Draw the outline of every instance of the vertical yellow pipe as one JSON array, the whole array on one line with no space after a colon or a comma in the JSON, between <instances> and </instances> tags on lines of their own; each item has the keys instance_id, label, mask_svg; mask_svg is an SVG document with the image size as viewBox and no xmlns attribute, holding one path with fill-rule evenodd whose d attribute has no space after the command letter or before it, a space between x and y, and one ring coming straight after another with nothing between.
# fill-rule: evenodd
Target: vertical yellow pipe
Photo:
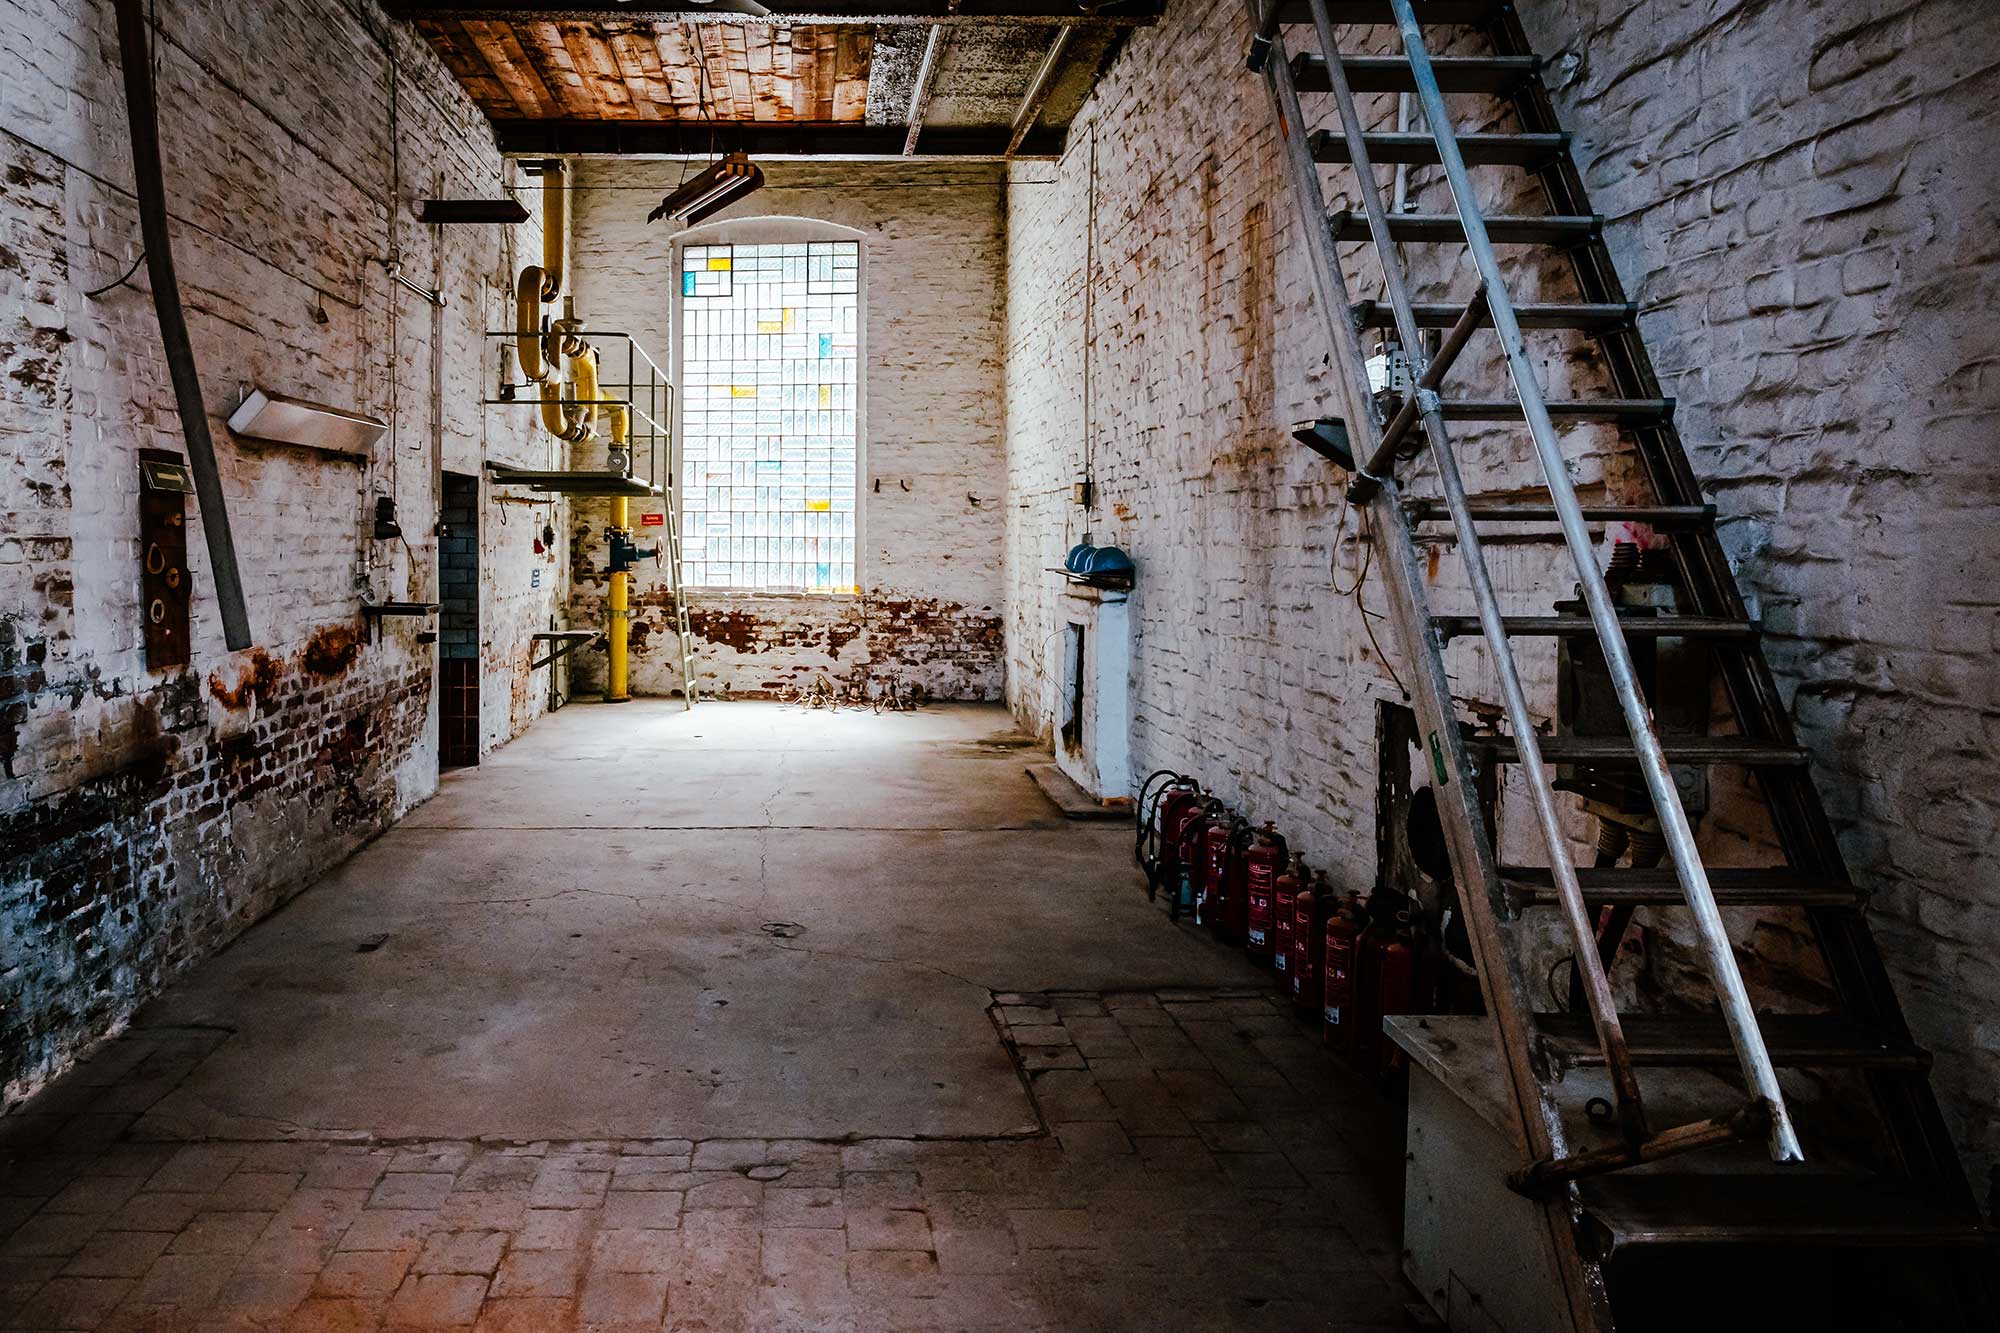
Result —
<instances>
[{"instance_id":1,"label":"vertical yellow pipe","mask_svg":"<svg viewBox=\"0 0 2000 1333\"><path fill-rule=\"evenodd\" d=\"M610 575L607 634L609 645L609 660L605 698L608 703L629 699L629 573L615 572ZM611 527L621 535L625 536L629 517L629 500L624 497L613 497L610 502Z\"/></svg>"}]
</instances>

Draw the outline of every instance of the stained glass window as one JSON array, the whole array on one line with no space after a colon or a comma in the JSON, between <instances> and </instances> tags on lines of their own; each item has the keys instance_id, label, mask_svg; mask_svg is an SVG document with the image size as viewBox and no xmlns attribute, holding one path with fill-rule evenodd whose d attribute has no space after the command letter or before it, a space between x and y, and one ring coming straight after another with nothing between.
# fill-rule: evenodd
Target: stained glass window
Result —
<instances>
[{"instance_id":1,"label":"stained glass window","mask_svg":"<svg viewBox=\"0 0 2000 1333\"><path fill-rule=\"evenodd\" d=\"M682 424L684 549L689 586L749 590L857 591L856 553L859 266L858 242L685 246L682 261Z\"/></svg>"}]
</instances>

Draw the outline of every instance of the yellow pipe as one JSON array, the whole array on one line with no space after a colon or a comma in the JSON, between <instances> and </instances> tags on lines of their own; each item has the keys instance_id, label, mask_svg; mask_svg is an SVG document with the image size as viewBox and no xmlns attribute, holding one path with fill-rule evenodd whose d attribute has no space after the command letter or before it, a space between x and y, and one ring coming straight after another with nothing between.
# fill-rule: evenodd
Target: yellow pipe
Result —
<instances>
[{"instance_id":1,"label":"yellow pipe","mask_svg":"<svg viewBox=\"0 0 2000 1333\"><path fill-rule=\"evenodd\" d=\"M564 165L559 161L548 163L543 174L543 264L524 266L517 283L516 298L517 357L527 381L542 383L554 373L555 367L544 360L540 329L540 305L556 301L562 294L565 277L566 234L566 178Z\"/></svg>"},{"instance_id":2,"label":"yellow pipe","mask_svg":"<svg viewBox=\"0 0 2000 1333\"><path fill-rule=\"evenodd\" d=\"M608 703L629 699L629 574L622 572L611 573L607 608L609 657L605 698ZM610 505L611 527L622 535L626 533L629 516L629 503L626 497L612 497Z\"/></svg>"}]
</instances>

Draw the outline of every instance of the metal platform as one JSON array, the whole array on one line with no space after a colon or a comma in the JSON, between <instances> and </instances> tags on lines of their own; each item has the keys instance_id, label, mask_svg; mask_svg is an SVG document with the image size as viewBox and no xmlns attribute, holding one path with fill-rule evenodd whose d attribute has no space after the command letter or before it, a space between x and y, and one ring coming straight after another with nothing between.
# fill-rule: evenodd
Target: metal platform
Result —
<instances>
[{"instance_id":1,"label":"metal platform","mask_svg":"<svg viewBox=\"0 0 2000 1333\"><path fill-rule=\"evenodd\" d=\"M524 469L490 461L485 465L497 484L525 486L540 493L638 498L655 498L662 494L662 488L643 479L611 471L558 470L548 471Z\"/></svg>"}]
</instances>

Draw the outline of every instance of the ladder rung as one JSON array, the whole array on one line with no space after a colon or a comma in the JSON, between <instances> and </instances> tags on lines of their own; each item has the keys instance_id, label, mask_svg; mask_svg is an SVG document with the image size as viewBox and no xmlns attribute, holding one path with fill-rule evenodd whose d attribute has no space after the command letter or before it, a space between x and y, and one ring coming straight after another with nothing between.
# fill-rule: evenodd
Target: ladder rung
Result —
<instances>
[{"instance_id":1,"label":"ladder rung","mask_svg":"<svg viewBox=\"0 0 2000 1333\"><path fill-rule=\"evenodd\" d=\"M1692 1246L1727 1245L1868 1247L1981 1246L1992 1238L1975 1217L1955 1213L1901 1185L1872 1177L1789 1170L1735 1174L1661 1172L1602 1176L1577 1183L1579 1204L1601 1256L1628 1246Z\"/></svg>"},{"instance_id":2,"label":"ladder rung","mask_svg":"<svg viewBox=\"0 0 2000 1333\"><path fill-rule=\"evenodd\" d=\"M1854 886L1836 881L1811 879L1783 868L1708 868L1706 873L1717 904L1727 907L1850 907L1859 904L1862 894ZM1686 904L1673 868L1658 866L1647 868L1613 868L1578 867L1575 872L1586 901L1590 905L1673 906ZM1552 906L1558 903L1551 871L1544 867L1502 867L1499 872L1502 882L1521 891L1524 902L1531 906Z\"/></svg>"},{"instance_id":3,"label":"ladder rung","mask_svg":"<svg viewBox=\"0 0 2000 1333\"><path fill-rule=\"evenodd\" d=\"M1668 763L1695 764L1732 764L1763 767L1800 767L1808 763L1809 753L1802 746L1787 746L1735 736L1667 736L1660 739ZM1540 747L1545 762L1613 767L1636 766L1636 756L1628 736L1563 736L1540 737ZM1499 764L1518 763L1519 751L1513 737L1472 737L1467 745Z\"/></svg>"},{"instance_id":4,"label":"ladder rung","mask_svg":"<svg viewBox=\"0 0 2000 1333\"><path fill-rule=\"evenodd\" d=\"M1513 91L1538 73L1541 61L1535 56L1433 56L1431 62L1441 90L1448 93L1505 93ZM1356 93L1413 92L1416 86L1409 60L1400 56L1343 56L1342 63L1351 90ZM1332 90L1323 57L1302 52L1293 59L1293 81L1299 92L1324 93Z\"/></svg>"},{"instance_id":5,"label":"ladder rung","mask_svg":"<svg viewBox=\"0 0 2000 1333\"><path fill-rule=\"evenodd\" d=\"M1489 239L1498 244L1575 245L1595 240L1601 235L1603 219L1600 215L1489 215L1485 220ZM1391 239L1402 242L1464 243L1464 226L1456 214L1391 214L1388 219ZM1336 241L1367 241L1372 239L1365 215L1353 210L1338 210L1328 217Z\"/></svg>"},{"instance_id":6,"label":"ladder rung","mask_svg":"<svg viewBox=\"0 0 2000 1333\"><path fill-rule=\"evenodd\" d=\"M1661 505L1586 505L1581 508L1585 519L1591 522L1633 522L1647 524L1662 531L1697 529L1712 524L1716 510L1710 505L1665 506ZM1488 501L1474 501L1467 506L1476 522L1524 522L1553 523L1558 518L1552 504ZM1411 502L1407 510L1413 522L1451 521L1450 507L1440 500Z\"/></svg>"},{"instance_id":7,"label":"ladder rung","mask_svg":"<svg viewBox=\"0 0 2000 1333\"><path fill-rule=\"evenodd\" d=\"M1587 400L1554 400L1546 403L1550 417L1561 420L1607 421L1636 426L1661 425L1672 417L1674 399L1627 399L1607 398ZM1448 420L1471 421L1523 421L1522 411L1517 401L1506 400L1446 400L1442 405L1442 415Z\"/></svg>"},{"instance_id":8,"label":"ladder rung","mask_svg":"<svg viewBox=\"0 0 2000 1333\"><path fill-rule=\"evenodd\" d=\"M1513 308L1517 321L1523 328L1544 329L1569 329L1593 332L1614 332L1631 328L1638 308L1632 303L1519 304ZM1453 327L1463 307L1447 303L1417 303L1412 305L1412 312L1420 328L1448 328ZM1395 327L1393 311L1387 302L1370 300L1357 303L1353 308L1357 324L1363 328L1390 329Z\"/></svg>"},{"instance_id":9,"label":"ladder rung","mask_svg":"<svg viewBox=\"0 0 2000 1333\"><path fill-rule=\"evenodd\" d=\"M1698 616L1661 616L1622 616L1619 623L1627 638L1698 638L1755 639L1761 631L1755 622ZM1569 637L1593 634L1593 622L1586 616L1549 615L1545 616L1502 616L1503 627L1510 637ZM1437 615L1431 619L1444 639L1481 634L1482 630L1477 615Z\"/></svg>"},{"instance_id":10,"label":"ladder rung","mask_svg":"<svg viewBox=\"0 0 2000 1333\"><path fill-rule=\"evenodd\" d=\"M1461 157L1468 166L1500 165L1538 167L1567 151L1571 136L1566 133L1466 133L1457 137ZM1437 144L1428 132L1374 132L1362 136L1371 158L1377 164L1437 165L1440 160ZM1345 136L1320 129L1309 137L1314 161L1324 164L1346 163L1350 160Z\"/></svg>"},{"instance_id":11,"label":"ladder rung","mask_svg":"<svg viewBox=\"0 0 2000 1333\"><path fill-rule=\"evenodd\" d=\"M1495 0L1414 0L1414 11L1419 23L1438 25L1479 25L1492 17L1496 8ZM1397 19L1388 0L1329 0L1330 15L1334 23L1394 25ZM1280 22L1287 24L1311 24L1314 16L1305 0L1282 0L1279 11Z\"/></svg>"},{"instance_id":12,"label":"ladder rung","mask_svg":"<svg viewBox=\"0 0 2000 1333\"><path fill-rule=\"evenodd\" d=\"M1923 1071L1930 1063L1928 1053L1916 1047L1889 1044L1873 1033L1837 1015L1781 1014L1758 1016L1758 1024L1774 1064L1780 1067L1821 1068L1841 1067ZM1716 1015L1634 1015L1619 1016L1634 1065L1661 1067L1735 1067L1739 1058L1722 1019ZM1602 1066L1603 1055L1589 1015L1537 1013L1534 1021L1556 1059L1568 1067Z\"/></svg>"}]
</instances>

